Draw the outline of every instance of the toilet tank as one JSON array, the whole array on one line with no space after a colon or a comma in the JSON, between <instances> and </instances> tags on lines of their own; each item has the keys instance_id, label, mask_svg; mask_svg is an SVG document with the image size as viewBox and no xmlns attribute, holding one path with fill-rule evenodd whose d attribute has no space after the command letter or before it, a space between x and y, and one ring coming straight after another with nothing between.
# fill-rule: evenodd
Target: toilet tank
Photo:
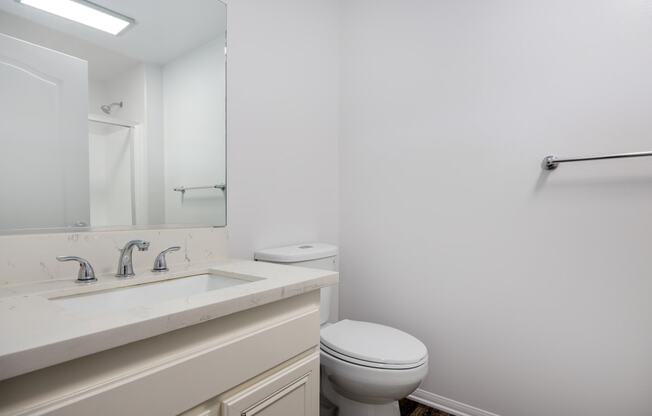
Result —
<instances>
[{"instance_id":1,"label":"toilet tank","mask_svg":"<svg viewBox=\"0 0 652 416\"><path fill-rule=\"evenodd\" d=\"M327 270L337 271L337 259L338 247L333 245L322 243L307 243L295 245L265 249L254 252L254 260L281 264ZM322 324L328 321L333 309L335 286L330 286L321 289L320 296L320 320Z\"/></svg>"}]
</instances>

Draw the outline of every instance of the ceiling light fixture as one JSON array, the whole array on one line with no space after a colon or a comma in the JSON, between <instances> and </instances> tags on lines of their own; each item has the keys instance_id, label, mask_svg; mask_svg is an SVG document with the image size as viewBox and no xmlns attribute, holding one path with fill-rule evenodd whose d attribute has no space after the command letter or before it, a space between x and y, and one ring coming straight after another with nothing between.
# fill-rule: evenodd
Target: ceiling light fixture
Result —
<instances>
[{"instance_id":1,"label":"ceiling light fixture","mask_svg":"<svg viewBox=\"0 0 652 416\"><path fill-rule=\"evenodd\" d=\"M18 2L44 11L94 28L114 35L118 35L128 27L135 23L134 19L128 17L85 0L17 0Z\"/></svg>"}]
</instances>

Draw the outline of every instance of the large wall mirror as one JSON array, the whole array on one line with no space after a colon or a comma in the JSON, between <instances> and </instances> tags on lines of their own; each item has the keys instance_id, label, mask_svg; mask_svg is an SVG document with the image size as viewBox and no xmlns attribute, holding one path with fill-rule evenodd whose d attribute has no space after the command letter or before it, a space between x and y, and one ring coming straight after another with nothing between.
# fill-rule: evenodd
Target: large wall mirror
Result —
<instances>
[{"instance_id":1,"label":"large wall mirror","mask_svg":"<svg viewBox=\"0 0 652 416\"><path fill-rule=\"evenodd\" d=\"M11 233L20 230L80 230L138 226L191 225L223 226L226 222L225 115L225 77L226 5L218 0L76 0L0 0L0 233Z\"/></svg>"}]
</instances>

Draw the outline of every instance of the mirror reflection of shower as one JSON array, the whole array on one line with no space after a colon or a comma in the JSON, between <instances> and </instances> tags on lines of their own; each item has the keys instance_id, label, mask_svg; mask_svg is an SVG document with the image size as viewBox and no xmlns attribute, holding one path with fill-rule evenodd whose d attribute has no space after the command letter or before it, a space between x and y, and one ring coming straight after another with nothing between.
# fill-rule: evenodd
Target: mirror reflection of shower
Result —
<instances>
[{"instance_id":1,"label":"mirror reflection of shower","mask_svg":"<svg viewBox=\"0 0 652 416\"><path fill-rule=\"evenodd\" d=\"M137 210L137 201L135 197L136 183L142 183L142 167L145 162L141 148L136 141L138 132L134 125L122 120L109 118L104 121L102 116L95 117L91 115L89 119L89 151L89 167L90 225L101 227L121 224L134 225L136 220Z\"/></svg>"},{"instance_id":2,"label":"mirror reflection of shower","mask_svg":"<svg viewBox=\"0 0 652 416\"><path fill-rule=\"evenodd\" d=\"M123 101L119 101L121 102L115 102L107 105L103 105L100 107L103 112L108 115L110 115L112 111L113 107L123 108Z\"/></svg>"}]
</instances>

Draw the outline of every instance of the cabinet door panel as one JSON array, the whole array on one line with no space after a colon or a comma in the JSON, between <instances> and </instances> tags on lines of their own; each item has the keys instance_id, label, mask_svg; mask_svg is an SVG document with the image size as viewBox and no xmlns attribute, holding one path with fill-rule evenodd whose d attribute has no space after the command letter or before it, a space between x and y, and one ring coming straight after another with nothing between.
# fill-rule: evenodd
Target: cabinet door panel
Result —
<instances>
[{"instance_id":1,"label":"cabinet door panel","mask_svg":"<svg viewBox=\"0 0 652 416\"><path fill-rule=\"evenodd\" d=\"M222 416L318 416L319 388L319 358L318 353L314 353L301 360L271 375L248 387L233 394L228 393L222 396L221 401Z\"/></svg>"},{"instance_id":2,"label":"cabinet door panel","mask_svg":"<svg viewBox=\"0 0 652 416\"><path fill-rule=\"evenodd\" d=\"M242 412L241 416L268 416L305 415L309 410L308 404L309 400L307 388L308 379L310 375L306 374L305 376L274 394L268 397L261 402Z\"/></svg>"}]
</instances>

